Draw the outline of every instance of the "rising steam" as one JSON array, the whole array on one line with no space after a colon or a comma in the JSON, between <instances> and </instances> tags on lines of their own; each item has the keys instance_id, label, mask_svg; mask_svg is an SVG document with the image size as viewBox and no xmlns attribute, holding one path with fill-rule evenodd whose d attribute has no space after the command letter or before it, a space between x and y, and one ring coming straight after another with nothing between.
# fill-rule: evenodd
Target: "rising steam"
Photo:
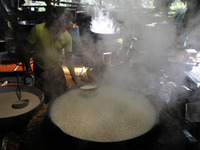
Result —
<instances>
[{"instance_id":1,"label":"rising steam","mask_svg":"<svg viewBox=\"0 0 200 150\"><path fill-rule=\"evenodd\" d=\"M84 64L89 67L98 66L101 62L103 53L107 53L112 54L110 64L106 64L107 70L99 70L99 73L105 72L102 77L96 80L103 80L107 82L112 83L120 87L133 90L146 92L148 95L152 88L159 91L162 76L169 77L175 79L177 86L172 82L173 87L183 85L184 74L181 70L183 65L179 65L179 61L176 56L177 54L177 28L173 21L166 17L164 13L158 12L167 9L163 8L159 8L150 10L139 7L135 8L130 5L124 5L122 10L117 11L113 11L105 8L103 9L97 7L94 10L89 31L82 34L78 45L79 51L84 57ZM101 37L96 42L89 32L94 33ZM117 43L117 39L123 39L122 43ZM194 42L196 41L192 39L191 43ZM102 36L107 34L107 36ZM99 77L97 73L97 77Z\"/></svg>"},{"instance_id":2,"label":"rising steam","mask_svg":"<svg viewBox=\"0 0 200 150\"><path fill-rule=\"evenodd\" d=\"M114 23L114 20L109 18L109 12L104 13L103 10L104 9L99 9L96 13L96 15L92 18L91 25L91 31L95 33L104 34L113 34L117 32L119 32L119 28L116 27Z\"/></svg>"}]
</instances>

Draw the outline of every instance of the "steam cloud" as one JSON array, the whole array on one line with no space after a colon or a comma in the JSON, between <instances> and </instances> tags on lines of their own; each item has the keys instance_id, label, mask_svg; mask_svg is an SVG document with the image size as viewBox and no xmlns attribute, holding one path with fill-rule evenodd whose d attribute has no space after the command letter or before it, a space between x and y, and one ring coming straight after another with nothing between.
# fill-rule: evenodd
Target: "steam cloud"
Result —
<instances>
[{"instance_id":1,"label":"steam cloud","mask_svg":"<svg viewBox=\"0 0 200 150\"><path fill-rule=\"evenodd\" d=\"M91 21L91 31L95 32L100 38L96 42L88 32L81 36L79 43L79 48L81 48L81 52L84 56L85 64L93 66L94 64L98 65L101 61L101 55L105 52L112 52L111 64L107 64L107 69L104 73L103 76L106 82L116 85L122 88L134 90L149 94L152 87L156 90L159 90L160 86L160 79L163 74L167 74L166 76L170 75L170 78L174 78L179 86L183 85L184 75L181 70L182 66L175 62L175 64L169 63L169 58L175 58L177 53L177 28L175 24L165 16L160 17L158 14L162 14L163 13L143 9L143 8L132 9L129 5L124 5L124 9L116 12L104 9L96 9ZM116 42L118 38L123 38L123 45ZM157 10L167 10L164 8L160 8ZM134 53L132 54L127 57L127 53ZM132 48L130 51L131 40L132 42ZM170 86L174 86L173 82ZM117 32L119 34L112 34ZM192 41L196 43L194 39Z\"/></svg>"},{"instance_id":2,"label":"steam cloud","mask_svg":"<svg viewBox=\"0 0 200 150\"><path fill-rule=\"evenodd\" d=\"M94 16L91 25L91 30L97 33L108 34L115 33L116 22L113 21L119 20L123 23L119 31L121 35L115 36L99 36L103 37L99 42L95 44L95 45L99 51L110 52L117 53L118 57L117 63L125 61L121 56L126 54L131 43L129 42L134 38L138 38L133 44L133 54L131 57L131 61L133 61L133 69L135 64L139 64L137 75L129 71L128 72L130 64L126 66L121 67L118 72L111 72L112 68L108 71L110 76L112 76L112 79L116 79L116 82L123 85L132 81L136 82L136 85L144 85L143 89L146 88L146 85L152 77L152 75L156 75L158 80L160 74L160 70L164 70L168 66L166 57L174 56L176 51L176 26L168 21L163 19L163 17L154 17L153 13L143 12L143 10L139 8L137 10L133 10L129 5L125 5L124 11L115 14L114 18L116 19L112 18L112 14L103 14L102 10L97 11L98 15ZM130 38L126 41L124 39L123 43L125 49L121 48L116 41L116 38L121 38L125 39ZM105 74L105 78L106 76L109 74ZM121 51L121 53L118 52Z\"/></svg>"}]
</instances>

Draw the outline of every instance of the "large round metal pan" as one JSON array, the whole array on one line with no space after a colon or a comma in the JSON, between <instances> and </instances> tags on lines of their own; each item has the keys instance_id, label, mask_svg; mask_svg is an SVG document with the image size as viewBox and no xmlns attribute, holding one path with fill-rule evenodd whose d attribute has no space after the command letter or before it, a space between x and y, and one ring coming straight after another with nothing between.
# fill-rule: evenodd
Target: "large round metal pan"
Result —
<instances>
[{"instance_id":1,"label":"large round metal pan","mask_svg":"<svg viewBox=\"0 0 200 150\"><path fill-rule=\"evenodd\" d=\"M44 99L44 96L42 92L38 89L34 87L29 86L25 86L21 85L20 88L21 88L21 92L25 92L34 96L37 100L38 101L39 99L39 101L36 106L32 107L29 107L30 104L31 106L31 101L35 101L33 100L35 99L29 98L29 104L26 108L22 108L27 110L23 112L16 115L15 114L7 116L8 117L1 116L0 119L0 131L4 132L6 131L15 130L15 129L24 127L33 116L42 104ZM1 94L0 101L0 102L2 106L4 102L5 104L5 96L2 95L7 94L14 92L17 92L18 88L17 85L6 85L8 86L4 86L0 87L0 96ZM7 109L11 109L12 106L11 106ZM18 100L17 98L14 100ZM1 114L1 109L0 112Z\"/></svg>"},{"instance_id":2,"label":"large round metal pan","mask_svg":"<svg viewBox=\"0 0 200 150\"><path fill-rule=\"evenodd\" d=\"M53 141L55 142L57 146L65 147L67 142L69 147L70 146L74 148L74 149L78 149L78 150L83 148L88 150L89 149L101 150L104 149L111 149L120 150L125 148L128 149L144 149L145 147L148 148L148 144L152 145L150 144L153 144L149 142L149 139L155 138L156 134L155 133L157 129L156 126L158 122L158 120L157 120L152 128L143 134L139 136L133 138L117 141L105 142L88 140L79 138L68 134L64 132L53 122L51 117L50 114L50 109L52 106L54 102L52 101L49 105L48 109L47 111L48 115L44 124L44 128L46 136L47 137L49 141Z\"/></svg>"}]
</instances>

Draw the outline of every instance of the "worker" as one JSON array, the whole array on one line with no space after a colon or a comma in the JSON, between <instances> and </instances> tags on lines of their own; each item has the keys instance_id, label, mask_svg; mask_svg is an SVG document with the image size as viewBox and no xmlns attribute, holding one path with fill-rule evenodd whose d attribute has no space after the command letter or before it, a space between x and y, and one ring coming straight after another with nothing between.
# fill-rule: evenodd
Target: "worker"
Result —
<instances>
[{"instance_id":1,"label":"worker","mask_svg":"<svg viewBox=\"0 0 200 150\"><path fill-rule=\"evenodd\" d=\"M78 86L80 82L75 75L74 69L74 65L72 59L72 39L69 33L65 28L67 19L70 21L69 17L71 17L65 13L64 14L64 9L51 7L47 12L46 22L39 24L35 25L31 30L27 38L27 43L24 50L24 54L26 69L26 75L30 75L34 73L35 79L35 87L36 87L42 90L45 96L45 103L49 103L49 100L54 99L63 93L66 92L67 88L66 79L62 67L62 58L64 58L73 80ZM30 65L31 52L30 52L33 48L34 50L32 55L34 63L34 72L31 70Z\"/></svg>"}]
</instances>

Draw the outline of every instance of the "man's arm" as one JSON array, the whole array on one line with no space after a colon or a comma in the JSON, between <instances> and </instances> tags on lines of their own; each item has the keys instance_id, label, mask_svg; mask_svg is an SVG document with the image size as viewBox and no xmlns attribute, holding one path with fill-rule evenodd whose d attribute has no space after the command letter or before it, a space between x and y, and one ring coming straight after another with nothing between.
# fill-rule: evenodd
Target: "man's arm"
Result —
<instances>
[{"instance_id":1,"label":"man's arm","mask_svg":"<svg viewBox=\"0 0 200 150\"><path fill-rule=\"evenodd\" d=\"M34 45L33 45L28 42L26 42L26 43L23 50L23 58L25 65L26 69L26 73L28 74L32 74L34 72L31 70L30 63L30 59L32 56L32 52L34 51L32 51L34 47Z\"/></svg>"},{"instance_id":2,"label":"man's arm","mask_svg":"<svg viewBox=\"0 0 200 150\"><path fill-rule=\"evenodd\" d=\"M75 74L74 69L74 63L72 59L72 52L65 52L65 59L66 65L68 68L72 77L72 79L77 85L78 79Z\"/></svg>"}]
</instances>

